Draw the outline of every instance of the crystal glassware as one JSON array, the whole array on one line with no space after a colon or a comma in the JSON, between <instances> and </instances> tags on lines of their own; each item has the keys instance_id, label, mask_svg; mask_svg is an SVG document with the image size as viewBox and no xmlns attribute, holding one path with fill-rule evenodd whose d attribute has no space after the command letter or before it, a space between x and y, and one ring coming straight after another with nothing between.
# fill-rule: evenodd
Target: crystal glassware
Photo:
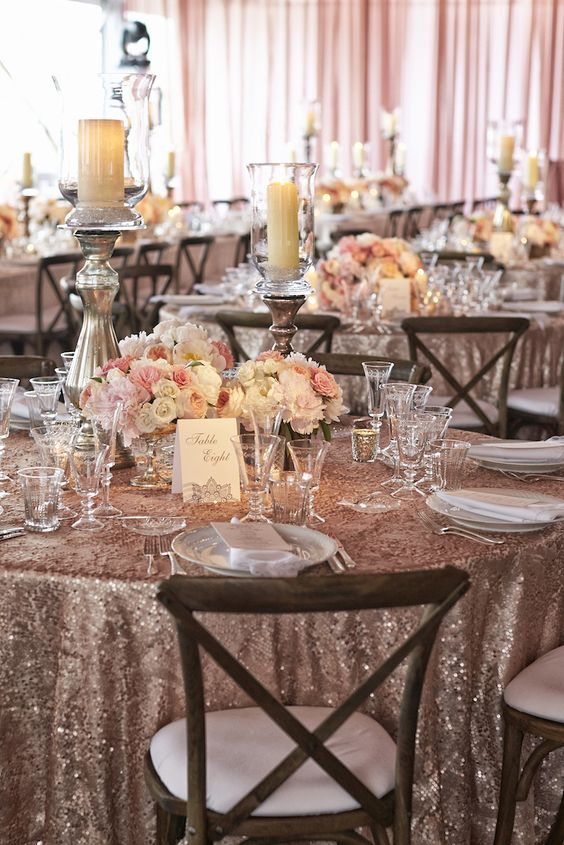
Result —
<instances>
[{"instance_id":1,"label":"crystal glassware","mask_svg":"<svg viewBox=\"0 0 564 845\"><path fill-rule=\"evenodd\" d=\"M241 484L248 498L249 512L239 521L269 521L263 511L263 497L267 490L270 472L281 438L274 435L260 434L255 432L236 435L230 438L238 461Z\"/></svg>"},{"instance_id":2,"label":"crystal glassware","mask_svg":"<svg viewBox=\"0 0 564 845\"><path fill-rule=\"evenodd\" d=\"M389 382L381 387L384 394L386 411L389 428L389 442L387 447L382 451L382 455L393 463L394 471L392 477L381 482L382 486L391 486L396 487L403 482L399 469L399 459L397 449L397 440L395 430L395 425L398 418L411 410L411 404L416 385L402 382Z\"/></svg>"},{"instance_id":3,"label":"crystal glassware","mask_svg":"<svg viewBox=\"0 0 564 845\"><path fill-rule=\"evenodd\" d=\"M453 409L448 406L440 406L426 405L425 412L432 415L433 421L429 427L429 437L424 459L425 471L425 475L416 483L420 489L429 490L434 482L433 458L432 454L431 443L443 439L453 414Z\"/></svg>"},{"instance_id":4,"label":"crystal glassware","mask_svg":"<svg viewBox=\"0 0 564 845\"><path fill-rule=\"evenodd\" d=\"M56 376L34 377L30 378L30 383L38 399L40 408L41 416L45 424L55 423L57 417L58 403L62 388L62 382L60 376Z\"/></svg>"},{"instance_id":5,"label":"crystal glassware","mask_svg":"<svg viewBox=\"0 0 564 845\"><path fill-rule=\"evenodd\" d=\"M405 477L402 485L391 493L392 497L410 499L417 495L425 497L425 493L415 484L416 474L423 462L424 454L429 439L430 427L434 419L432 415L422 412L409 412L399 416L395 424L399 461L399 467L404 469Z\"/></svg>"},{"instance_id":6,"label":"crystal glassware","mask_svg":"<svg viewBox=\"0 0 564 845\"><path fill-rule=\"evenodd\" d=\"M0 465L4 456L5 446L5 441L9 435L9 427L12 403L19 383L19 379L7 378L0 378ZM0 470L0 482L12 480L7 474Z\"/></svg>"},{"instance_id":7,"label":"crystal glassware","mask_svg":"<svg viewBox=\"0 0 564 845\"><path fill-rule=\"evenodd\" d=\"M287 443L287 448L291 458L295 471L312 476L309 491L308 516L308 522L325 522L324 518L315 512L315 495L319 489L322 470L326 456L330 447L330 442L315 438L298 438Z\"/></svg>"},{"instance_id":8,"label":"crystal glassware","mask_svg":"<svg viewBox=\"0 0 564 845\"><path fill-rule=\"evenodd\" d=\"M455 490L460 488L464 474L468 451L471 445L469 442L455 439L444 439L430 442L430 448L432 454L435 480L430 490Z\"/></svg>"},{"instance_id":9,"label":"crystal glassware","mask_svg":"<svg viewBox=\"0 0 564 845\"><path fill-rule=\"evenodd\" d=\"M62 421L47 425L32 427L30 433L38 449L41 461L46 465L52 465L62 470L63 474L60 481L61 488L58 507L58 516L62 519L76 517L77 513L66 505L63 500L64 489L68 486L67 478L69 471L69 454L73 440L77 431L77 423Z\"/></svg>"},{"instance_id":10,"label":"crystal glassware","mask_svg":"<svg viewBox=\"0 0 564 845\"><path fill-rule=\"evenodd\" d=\"M312 480L310 474L284 471L278 474L276 478L270 480L269 488L272 502L273 521L277 523L305 525L308 516L309 494L309 488Z\"/></svg>"},{"instance_id":11,"label":"crystal glassware","mask_svg":"<svg viewBox=\"0 0 564 845\"><path fill-rule=\"evenodd\" d=\"M384 395L381 387L388 382L393 366L393 362L362 362L366 381L368 394L368 413L371 419L373 428L376 433L376 441L374 459L380 455L380 439L381 421L385 410Z\"/></svg>"},{"instance_id":12,"label":"crystal glassware","mask_svg":"<svg viewBox=\"0 0 564 845\"><path fill-rule=\"evenodd\" d=\"M59 354L63 362L64 368L69 371L73 360L75 355L75 351L66 351Z\"/></svg>"},{"instance_id":13,"label":"crystal glassware","mask_svg":"<svg viewBox=\"0 0 564 845\"><path fill-rule=\"evenodd\" d=\"M412 396L411 405L412 410L416 411L425 409L428 401L433 390L433 386L423 385L415 385L415 389Z\"/></svg>"},{"instance_id":14,"label":"crystal glassware","mask_svg":"<svg viewBox=\"0 0 564 845\"><path fill-rule=\"evenodd\" d=\"M69 454L70 465L77 493L81 499L82 513L78 520L72 523L72 528L91 531L103 529L103 522L93 516L93 501L98 492L102 472L107 451L107 447L102 445L95 437L89 436L80 430L73 440Z\"/></svg>"},{"instance_id":15,"label":"crystal glassware","mask_svg":"<svg viewBox=\"0 0 564 845\"><path fill-rule=\"evenodd\" d=\"M66 381L68 374L68 368L66 367L55 368L55 373L61 380L63 399L67 414L78 422L81 417L81 412L73 403L70 398L66 385Z\"/></svg>"},{"instance_id":16,"label":"crystal glassware","mask_svg":"<svg viewBox=\"0 0 564 845\"><path fill-rule=\"evenodd\" d=\"M60 482L63 476L63 470L53 466L44 467L30 467L19 470L18 475L23 493L25 516L25 528L31 531L45 533L55 531L59 526L58 502L60 489Z\"/></svg>"},{"instance_id":17,"label":"crystal glassware","mask_svg":"<svg viewBox=\"0 0 564 845\"><path fill-rule=\"evenodd\" d=\"M104 461L101 481L102 489L102 501L92 512L97 516L114 516L122 514L121 510L110 503L110 488L112 477L111 470L115 462L117 439L121 414L123 410L123 403L117 403L109 419L102 420L95 417L90 419L94 435L101 445L108 447Z\"/></svg>"},{"instance_id":18,"label":"crystal glassware","mask_svg":"<svg viewBox=\"0 0 564 845\"><path fill-rule=\"evenodd\" d=\"M24 391L24 400L27 407L28 414L30 425L30 435L31 433L31 429L44 426L44 421L41 414L41 407L38 395L33 389L29 391Z\"/></svg>"}]
</instances>

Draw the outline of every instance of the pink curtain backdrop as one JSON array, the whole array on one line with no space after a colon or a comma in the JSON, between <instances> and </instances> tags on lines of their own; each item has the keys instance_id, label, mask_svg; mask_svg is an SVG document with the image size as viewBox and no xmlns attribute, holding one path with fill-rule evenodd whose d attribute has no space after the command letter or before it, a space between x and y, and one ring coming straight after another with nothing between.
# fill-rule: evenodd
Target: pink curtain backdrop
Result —
<instances>
[{"instance_id":1,"label":"pink curtain backdrop","mask_svg":"<svg viewBox=\"0 0 564 845\"><path fill-rule=\"evenodd\" d=\"M327 167L329 142L339 141L341 171L350 173L352 144L358 140L369 144L368 163L373 170L385 167L386 149L380 133L380 110L401 107L400 135L407 148L407 175L419 198L453 200L493 195L497 181L486 156L486 127L488 119L524 119L527 149L544 149L550 161L564 160L564 2L560 0L125 0L129 15L158 14L170 18L173 42L170 51L172 67L167 76L181 184L177 195L183 199L215 199L249 193L246 162L287 159L289 143L303 156L303 101L321 100L321 130L314 153L322 174ZM548 194L557 193L549 183Z\"/></svg>"}]
</instances>

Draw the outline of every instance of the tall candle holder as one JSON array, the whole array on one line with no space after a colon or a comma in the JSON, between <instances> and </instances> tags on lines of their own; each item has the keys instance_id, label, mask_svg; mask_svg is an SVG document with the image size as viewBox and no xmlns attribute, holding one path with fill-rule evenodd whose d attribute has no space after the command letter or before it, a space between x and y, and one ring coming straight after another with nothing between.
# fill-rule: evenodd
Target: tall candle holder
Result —
<instances>
[{"instance_id":1,"label":"tall candle holder","mask_svg":"<svg viewBox=\"0 0 564 845\"><path fill-rule=\"evenodd\" d=\"M313 157L313 148L314 140L317 136L319 132L320 120L320 102L317 100L311 100L304 103L304 108L302 132L302 137L304 144L304 158L305 162L311 162Z\"/></svg>"},{"instance_id":2,"label":"tall candle holder","mask_svg":"<svg viewBox=\"0 0 564 845\"><path fill-rule=\"evenodd\" d=\"M80 396L96 370L108 360L119 356L119 347L112 320L112 305L119 288L118 276L109 263L117 239L123 230L143 228L145 224L141 215L134 207L147 192L149 175L148 100L154 76L146 74L101 74L92 79L79 78L63 84L59 78L53 80L62 100L61 156L59 186L61 193L73 206L62 227L72 230L79 243L86 262L77 274L76 288L83 302L83 323L66 383L68 396L76 407L80 409Z\"/></svg>"},{"instance_id":3,"label":"tall candle holder","mask_svg":"<svg viewBox=\"0 0 564 845\"><path fill-rule=\"evenodd\" d=\"M381 126L382 136L388 144L388 155L385 170L385 174L389 176L397 175L396 168L396 145L398 136L400 109L396 108L390 112L382 110L381 115Z\"/></svg>"},{"instance_id":4,"label":"tall candle holder","mask_svg":"<svg viewBox=\"0 0 564 845\"><path fill-rule=\"evenodd\" d=\"M29 209L31 200L38 195L38 191L32 187L22 187L20 190L20 196L22 209L21 214L21 219L24 237L29 239L30 233L30 216Z\"/></svg>"},{"instance_id":5,"label":"tall candle holder","mask_svg":"<svg viewBox=\"0 0 564 845\"><path fill-rule=\"evenodd\" d=\"M522 180L523 186L522 197L522 201L529 215L538 213L539 206L544 200L544 173L546 160L544 150L529 150L523 156Z\"/></svg>"},{"instance_id":6,"label":"tall candle holder","mask_svg":"<svg viewBox=\"0 0 564 845\"><path fill-rule=\"evenodd\" d=\"M262 278L255 288L272 314L273 321L270 331L274 339L273 348L285 356L292 352L292 340L297 330L293 320L312 289L304 276L313 263L314 253L314 178L318 168L318 164L292 163L261 163L248 165L251 182L251 259Z\"/></svg>"},{"instance_id":7,"label":"tall candle holder","mask_svg":"<svg viewBox=\"0 0 564 845\"><path fill-rule=\"evenodd\" d=\"M513 232L513 221L509 206L511 194L508 184L519 158L522 133L522 121L489 121L487 131L488 157L496 168L498 177L498 197L492 223L494 230L500 232Z\"/></svg>"}]
</instances>

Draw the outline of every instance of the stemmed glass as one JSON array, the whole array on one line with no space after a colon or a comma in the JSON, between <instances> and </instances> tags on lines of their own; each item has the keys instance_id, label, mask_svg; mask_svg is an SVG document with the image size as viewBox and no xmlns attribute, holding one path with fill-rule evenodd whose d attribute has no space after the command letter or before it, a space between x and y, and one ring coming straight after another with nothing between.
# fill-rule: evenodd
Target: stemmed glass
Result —
<instances>
[{"instance_id":1,"label":"stemmed glass","mask_svg":"<svg viewBox=\"0 0 564 845\"><path fill-rule=\"evenodd\" d=\"M94 434L100 444L107 447L106 457L104 462L101 480L102 488L102 502L92 512L97 516L116 516L122 514L122 510L111 504L109 496L112 477L111 470L115 463L117 436L120 418L123 410L123 403L117 403L110 420L110 425L106 426L102 421L94 417L90 421L92 425Z\"/></svg>"},{"instance_id":2,"label":"stemmed glass","mask_svg":"<svg viewBox=\"0 0 564 845\"><path fill-rule=\"evenodd\" d=\"M69 416L77 422L81 416L81 412L74 404L69 397L66 385L66 381L69 370L65 367L58 368L55 368L56 375L60 378L64 402L66 410Z\"/></svg>"},{"instance_id":3,"label":"stemmed glass","mask_svg":"<svg viewBox=\"0 0 564 845\"><path fill-rule=\"evenodd\" d=\"M402 382L389 382L381 387L384 394L387 418L388 418L390 439L387 448L382 450L382 454L392 459L394 468L392 477L381 482L382 486L390 486L397 487L402 481L399 465L399 458L397 450L396 423L398 418L408 413L411 409L411 405L416 385Z\"/></svg>"},{"instance_id":4,"label":"stemmed glass","mask_svg":"<svg viewBox=\"0 0 564 845\"><path fill-rule=\"evenodd\" d=\"M230 438L238 460L241 483L248 497L249 511L240 521L252 521L269 522L263 511L263 496L267 490L270 472L279 445L282 438L268 434L261 434L256 432L236 435Z\"/></svg>"},{"instance_id":5,"label":"stemmed glass","mask_svg":"<svg viewBox=\"0 0 564 845\"><path fill-rule=\"evenodd\" d=\"M60 519L76 517L76 512L63 503L62 496L64 489L68 486L67 475L69 468L69 453L78 428L74 422L57 422L44 426L31 428L30 433L38 449L42 463L47 466L54 466L62 470L58 508L58 515Z\"/></svg>"},{"instance_id":6,"label":"stemmed glass","mask_svg":"<svg viewBox=\"0 0 564 845\"><path fill-rule=\"evenodd\" d=\"M387 383L393 367L393 362L362 362L368 391L368 413L371 419L372 427L376 433L376 443L373 460L381 455L380 440L381 421L385 410L384 397L382 386Z\"/></svg>"},{"instance_id":7,"label":"stemmed glass","mask_svg":"<svg viewBox=\"0 0 564 845\"><path fill-rule=\"evenodd\" d=\"M414 494L425 497L425 493L416 485L415 480L417 469L421 466L428 441L430 432L430 426L435 418L431 415L423 412L409 412L398 417L395 424L399 461L399 466L404 469L405 476L402 485L391 493L394 498L412 499Z\"/></svg>"},{"instance_id":8,"label":"stemmed glass","mask_svg":"<svg viewBox=\"0 0 564 845\"><path fill-rule=\"evenodd\" d=\"M415 387L411 402L411 406L412 410L417 411L425 409L430 396L433 390L433 386L421 385L415 385Z\"/></svg>"},{"instance_id":9,"label":"stemmed glass","mask_svg":"<svg viewBox=\"0 0 564 845\"><path fill-rule=\"evenodd\" d=\"M424 458L425 472L424 476L416 483L419 488L428 491L435 480L433 464L433 454L430 446L432 442L442 440L444 437L449 424L452 417L453 409L448 406L434 406L426 405L425 412L433 416L433 421L429 426L429 436Z\"/></svg>"},{"instance_id":10,"label":"stemmed glass","mask_svg":"<svg viewBox=\"0 0 564 845\"><path fill-rule=\"evenodd\" d=\"M3 458L5 449L4 441L9 437L9 428L11 409L12 403L19 383L19 379L7 378L0 378L0 464ZM11 481L10 477L0 469L0 481Z\"/></svg>"},{"instance_id":11,"label":"stemmed glass","mask_svg":"<svg viewBox=\"0 0 564 845\"><path fill-rule=\"evenodd\" d=\"M81 499L82 513L79 519L72 524L72 528L95 531L103 528L103 522L93 516L93 499L98 493L101 475L108 448L103 445L94 437L89 436L80 429L73 440L69 454L70 465L75 483L75 489Z\"/></svg>"},{"instance_id":12,"label":"stemmed glass","mask_svg":"<svg viewBox=\"0 0 564 845\"><path fill-rule=\"evenodd\" d=\"M311 479L309 491L308 514L308 522L319 522L324 523L325 519L315 512L315 495L319 489L322 469L330 445L327 441L320 439L305 439L300 438L286 443L295 470L302 475L307 474L311 475Z\"/></svg>"},{"instance_id":13,"label":"stemmed glass","mask_svg":"<svg viewBox=\"0 0 564 845\"><path fill-rule=\"evenodd\" d=\"M62 382L59 376L49 376L45 377L34 377L30 378L30 382L38 398L43 421L46 425L56 422L58 402L62 386Z\"/></svg>"}]
</instances>

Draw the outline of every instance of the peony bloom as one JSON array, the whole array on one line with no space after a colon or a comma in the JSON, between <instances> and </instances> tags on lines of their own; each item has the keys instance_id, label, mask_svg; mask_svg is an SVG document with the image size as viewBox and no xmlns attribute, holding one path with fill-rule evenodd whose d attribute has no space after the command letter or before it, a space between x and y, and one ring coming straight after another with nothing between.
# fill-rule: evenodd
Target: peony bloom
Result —
<instances>
[{"instance_id":1,"label":"peony bloom","mask_svg":"<svg viewBox=\"0 0 564 845\"><path fill-rule=\"evenodd\" d=\"M172 365L172 353L169 347L168 347L163 343L156 343L148 346L145 351L144 357L152 361L163 360Z\"/></svg>"},{"instance_id":2,"label":"peony bloom","mask_svg":"<svg viewBox=\"0 0 564 845\"><path fill-rule=\"evenodd\" d=\"M201 391L210 405L215 405L217 401L218 395L222 384L221 377L217 371L208 363L199 363L191 367L192 380L194 387Z\"/></svg>"},{"instance_id":3,"label":"peony bloom","mask_svg":"<svg viewBox=\"0 0 564 845\"><path fill-rule=\"evenodd\" d=\"M210 342L215 352L212 351L212 364L220 373L224 370L233 368L234 364L234 358L228 345L222 341L218 340Z\"/></svg>"},{"instance_id":4,"label":"peony bloom","mask_svg":"<svg viewBox=\"0 0 564 845\"><path fill-rule=\"evenodd\" d=\"M139 335L131 335L119 341L119 346L122 356L129 356L132 358L140 358L142 356L151 336L149 336L144 332L140 332Z\"/></svg>"},{"instance_id":5,"label":"peony bloom","mask_svg":"<svg viewBox=\"0 0 564 845\"><path fill-rule=\"evenodd\" d=\"M208 404L205 397L201 391L195 388L189 387L182 390L176 400L177 417L180 419L201 419L206 416L208 408Z\"/></svg>"},{"instance_id":6,"label":"peony bloom","mask_svg":"<svg viewBox=\"0 0 564 845\"><path fill-rule=\"evenodd\" d=\"M106 375L111 369L118 369L125 374L129 369L133 358L130 356L124 356L116 359L111 359L102 366L99 371L100 375Z\"/></svg>"},{"instance_id":7,"label":"peony bloom","mask_svg":"<svg viewBox=\"0 0 564 845\"><path fill-rule=\"evenodd\" d=\"M152 385L159 381L162 377L162 371L155 363L147 364L142 361L134 364L129 375L129 379L132 383L144 388L151 393Z\"/></svg>"}]
</instances>

